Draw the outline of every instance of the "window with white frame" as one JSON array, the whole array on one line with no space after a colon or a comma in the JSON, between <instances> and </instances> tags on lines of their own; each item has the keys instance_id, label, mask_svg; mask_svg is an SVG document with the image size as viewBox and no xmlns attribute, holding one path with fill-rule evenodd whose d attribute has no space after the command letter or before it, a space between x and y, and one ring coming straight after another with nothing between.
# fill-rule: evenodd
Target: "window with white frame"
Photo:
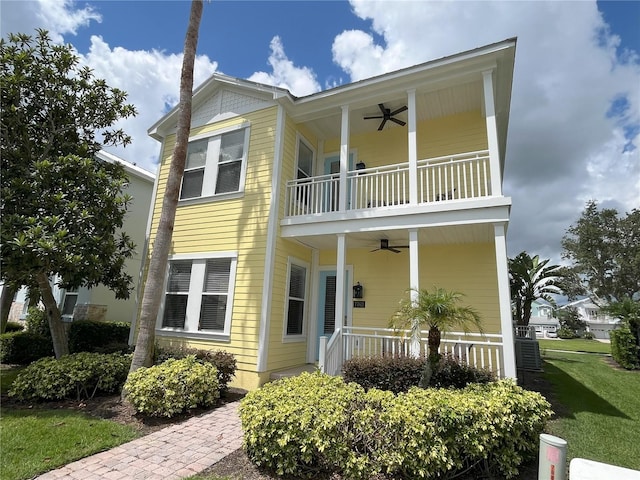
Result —
<instances>
[{"instance_id":1,"label":"window with white frame","mask_svg":"<svg viewBox=\"0 0 640 480\"><path fill-rule=\"evenodd\" d=\"M233 292L233 288L237 259L235 255L208 255L203 258L185 258L177 255L169 262L169 266L163 310L161 314L161 328L179 331L221 334L228 335L230 331Z\"/></svg>"},{"instance_id":2,"label":"window with white frame","mask_svg":"<svg viewBox=\"0 0 640 480\"><path fill-rule=\"evenodd\" d=\"M307 292L307 277L308 267L305 263L290 259L289 262L287 292L287 308L285 336L302 336L304 332Z\"/></svg>"},{"instance_id":3,"label":"window with white frame","mask_svg":"<svg viewBox=\"0 0 640 480\"><path fill-rule=\"evenodd\" d=\"M243 183L248 145L248 128L240 128L214 136L193 140L188 145L187 157L180 196L181 200L205 197L237 192L243 190Z\"/></svg>"},{"instance_id":4,"label":"window with white frame","mask_svg":"<svg viewBox=\"0 0 640 480\"><path fill-rule=\"evenodd\" d=\"M78 290L66 290L64 294L64 298L62 304L61 315L66 316L72 316L74 312L74 309L78 299Z\"/></svg>"}]
</instances>

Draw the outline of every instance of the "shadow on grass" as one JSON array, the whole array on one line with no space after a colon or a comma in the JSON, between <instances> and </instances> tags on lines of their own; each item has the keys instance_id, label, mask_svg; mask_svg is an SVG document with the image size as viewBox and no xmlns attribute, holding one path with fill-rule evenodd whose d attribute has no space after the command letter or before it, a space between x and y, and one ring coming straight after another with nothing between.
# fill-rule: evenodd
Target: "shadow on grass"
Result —
<instances>
[{"instance_id":1,"label":"shadow on grass","mask_svg":"<svg viewBox=\"0 0 640 480\"><path fill-rule=\"evenodd\" d=\"M596 393L586 387L566 372L547 361L544 361L544 376L552 382L557 398L566 408L561 412L557 412L558 416L568 418L575 418L575 413L580 412L589 412L607 416L617 417L627 419L631 418ZM561 358L554 358L552 362L559 363L577 363L576 360Z\"/></svg>"}]
</instances>

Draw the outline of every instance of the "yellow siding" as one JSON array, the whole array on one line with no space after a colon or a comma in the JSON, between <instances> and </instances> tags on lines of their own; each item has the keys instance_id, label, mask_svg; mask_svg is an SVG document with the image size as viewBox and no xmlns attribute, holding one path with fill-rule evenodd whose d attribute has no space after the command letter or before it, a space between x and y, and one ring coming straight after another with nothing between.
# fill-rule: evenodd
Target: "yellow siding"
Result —
<instances>
[{"instance_id":1,"label":"yellow siding","mask_svg":"<svg viewBox=\"0 0 640 480\"><path fill-rule=\"evenodd\" d=\"M231 337L229 342L218 342L206 339L185 339L162 336L159 342L185 345L196 348L222 348L234 354L238 363L238 373L233 384L249 388L257 386L261 377L256 374L260 311L263 286L266 240L275 142L276 106L218 123L200 127L191 131L192 136L216 131L248 122L250 126L250 133L244 193L237 198L216 201L178 205L171 254L237 251L238 257L231 327ZM169 136L164 143L150 244L152 245L160 214L171 157L175 142L175 136Z\"/></svg>"},{"instance_id":2,"label":"yellow siding","mask_svg":"<svg viewBox=\"0 0 640 480\"><path fill-rule=\"evenodd\" d=\"M427 121L419 122L417 126L417 152L418 160L479 150L487 149L486 122L480 111L473 111ZM349 148L357 150L357 158L369 167L373 167L390 164L408 162L408 144L406 127L395 127L381 131L351 136ZM338 152L340 145L340 138L335 138L325 141L325 152Z\"/></svg>"}]
</instances>

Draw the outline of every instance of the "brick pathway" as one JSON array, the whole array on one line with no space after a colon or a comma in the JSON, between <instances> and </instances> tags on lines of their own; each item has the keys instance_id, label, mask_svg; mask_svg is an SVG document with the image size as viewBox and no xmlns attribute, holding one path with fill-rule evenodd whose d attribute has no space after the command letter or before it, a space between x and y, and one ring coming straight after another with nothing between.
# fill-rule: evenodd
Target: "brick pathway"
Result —
<instances>
[{"instance_id":1,"label":"brick pathway","mask_svg":"<svg viewBox=\"0 0 640 480\"><path fill-rule=\"evenodd\" d=\"M179 479L199 473L242 446L242 433L238 411L239 402L232 402L199 417L193 417L182 423L165 428L107 451L90 456L37 477L42 480L64 479L101 480L160 480Z\"/></svg>"}]
</instances>

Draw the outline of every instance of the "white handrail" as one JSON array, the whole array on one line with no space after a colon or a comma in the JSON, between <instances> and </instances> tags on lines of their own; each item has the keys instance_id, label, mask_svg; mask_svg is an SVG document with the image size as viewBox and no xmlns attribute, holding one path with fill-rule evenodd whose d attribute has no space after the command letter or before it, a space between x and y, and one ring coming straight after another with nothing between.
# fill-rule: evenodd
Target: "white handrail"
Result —
<instances>
[{"instance_id":1,"label":"white handrail","mask_svg":"<svg viewBox=\"0 0 640 480\"><path fill-rule=\"evenodd\" d=\"M319 367L321 372L331 375L337 375L341 372L343 361L343 340L341 328L335 330L330 338L323 336L320 337L319 357Z\"/></svg>"}]
</instances>

